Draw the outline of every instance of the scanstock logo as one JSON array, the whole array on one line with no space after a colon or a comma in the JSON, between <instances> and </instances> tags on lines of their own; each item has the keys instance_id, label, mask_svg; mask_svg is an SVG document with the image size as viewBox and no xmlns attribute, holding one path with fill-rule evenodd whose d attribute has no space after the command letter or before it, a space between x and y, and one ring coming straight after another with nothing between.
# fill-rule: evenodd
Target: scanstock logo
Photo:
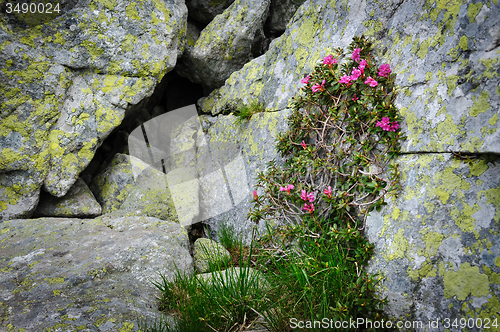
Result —
<instances>
[{"instance_id":1,"label":"scanstock logo","mask_svg":"<svg viewBox=\"0 0 500 332\"><path fill-rule=\"evenodd\" d=\"M129 136L129 151L130 155L141 160L163 174L163 182L157 184L168 188L172 197L180 223L185 226L214 217L231 209L250 196L250 192L244 160L238 147L236 139L222 142L205 132L194 104L164 114L151 119L135 129ZM147 168L132 166L135 182Z\"/></svg>"}]
</instances>

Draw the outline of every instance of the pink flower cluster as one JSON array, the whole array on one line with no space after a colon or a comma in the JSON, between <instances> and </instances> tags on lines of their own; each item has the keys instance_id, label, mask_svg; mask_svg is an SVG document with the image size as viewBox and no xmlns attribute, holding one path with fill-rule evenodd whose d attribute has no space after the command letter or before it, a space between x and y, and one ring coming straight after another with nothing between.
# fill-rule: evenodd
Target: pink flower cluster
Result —
<instances>
[{"instance_id":1,"label":"pink flower cluster","mask_svg":"<svg viewBox=\"0 0 500 332\"><path fill-rule=\"evenodd\" d=\"M333 64L337 63L337 59L332 57L334 56L333 55L329 55L329 56L323 58L323 64L329 65L333 65Z\"/></svg>"},{"instance_id":2,"label":"pink flower cluster","mask_svg":"<svg viewBox=\"0 0 500 332\"><path fill-rule=\"evenodd\" d=\"M305 150L307 147L305 141L303 140L301 144L301 145Z\"/></svg>"},{"instance_id":3,"label":"pink flower cluster","mask_svg":"<svg viewBox=\"0 0 500 332\"><path fill-rule=\"evenodd\" d=\"M370 86L371 87L376 87L378 84L379 83L375 80L370 76L369 76L364 83Z\"/></svg>"},{"instance_id":4,"label":"pink flower cluster","mask_svg":"<svg viewBox=\"0 0 500 332\"><path fill-rule=\"evenodd\" d=\"M254 200L257 201L258 199L257 191L255 190L254 189L253 196Z\"/></svg>"},{"instance_id":5,"label":"pink flower cluster","mask_svg":"<svg viewBox=\"0 0 500 332\"><path fill-rule=\"evenodd\" d=\"M316 93L318 91L323 91L324 89L325 80L323 80L321 85L317 83L314 85L313 85L311 89L312 89L313 93Z\"/></svg>"},{"instance_id":6,"label":"pink flower cluster","mask_svg":"<svg viewBox=\"0 0 500 332\"><path fill-rule=\"evenodd\" d=\"M308 84L310 79L310 75L308 75L302 79L301 82L301 83L306 84Z\"/></svg>"},{"instance_id":7,"label":"pink flower cluster","mask_svg":"<svg viewBox=\"0 0 500 332\"><path fill-rule=\"evenodd\" d=\"M391 70L389 64L383 64L379 67L378 72L378 76L383 77L387 77L391 72Z\"/></svg>"},{"instance_id":8,"label":"pink flower cluster","mask_svg":"<svg viewBox=\"0 0 500 332\"><path fill-rule=\"evenodd\" d=\"M302 209L310 213L314 212L314 206L312 203L315 199L313 192L308 193L304 190L302 190L301 193L301 200L302 198L305 202L304 205ZM307 204L308 200L311 204Z\"/></svg>"},{"instance_id":9,"label":"pink flower cluster","mask_svg":"<svg viewBox=\"0 0 500 332\"><path fill-rule=\"evenodd\" d=\"M332 193L331 186L328 186L330 187L324 189L324 194L327 195L328 198L331 198L332 197Z\"/></svg>"},{"instance_id":10,"label":"pink flower cluster","mask_svg":"<svg viewBox=\"0 0 500 332\"><path fill-rule=\"evenodd\" d=\"M359 64L358 68L353 68L350 76L345 75L340 78L339 83L343 84L347 84L349 85L360 77L364 77L364 69L365 69L367 65L367 61L364 59L359 62ZM359 58L359 51L357 53L356 62L358 62ZM355 53L353 51L353 57Z\"/></svg>"},{"instance_id":11,"label":"pink flower cluster","mask_svg":"<svg viewBox=\"0 0 500 332\"><path fill-rule=\"evenodd\" d=\"M294 190L294 185L290 185L292 184L288 185L284 187L281 187L280 185L279 191L286 191L289 195L290 193L290 192L293 188Z\"/></svg>"},{"instance_id":12,"label":"pink flower cluster","mask_svg":"<svg viewBox=\"0 0 500 332\"><path fill-rule=\"evenodd\" d=\"M360 58L360 53L361 49L359 48L358 48L354 50L353 51L351 58L353 60L356 62L359 62Z\"/></svg>"},{"instance_id":13,"label":"pink flower cluster","mask_svg":"<svg viewBox=\"0 0 500 332\"><path fill-rule=\"evenodd\" d=\"M377 127L381 127L384 131L391 131L393 132L399 129L399 123L396 121L395 121L391 123L389 117L383 117L381 121L377 121L376 125Z\"/></svg>"}]
</instances>

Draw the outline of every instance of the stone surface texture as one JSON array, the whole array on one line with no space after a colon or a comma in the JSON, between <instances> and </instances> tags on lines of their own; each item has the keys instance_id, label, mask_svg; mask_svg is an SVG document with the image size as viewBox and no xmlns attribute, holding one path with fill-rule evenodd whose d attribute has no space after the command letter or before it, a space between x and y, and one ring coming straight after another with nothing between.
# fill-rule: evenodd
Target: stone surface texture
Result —
<instances>
[{"instance_id":1,"label":"stone surface texture","mask_svg":"<svg viewBox=\"0 0 500 332\"><path fill-rule=\"evenodd\" d=\"M220 244L210 239L206 238L200 238L195 241L193 251L194 267L198 273L214 272L210 270L210 265L211 263L221 268L227 265L230 260L230 253Z\"/></svg>"},{"instance_id":2,"label":"stone surface texture","mask_svg":"<svg viewBox=\"0 0 500 332\"><path fill-rule=\"evenodd\" d=\"M0 85L3 92L0 96L0 217L5 220L20 217L29 217L36 207L41 185L53 195L59 197L63 196L77 179L79 174L90 162L96 150L113 129L121 123L126 113L133 113L135 105L151 95L156 85L167 72L172 70L183 50L186 29L187 9L182 0L163 1L151 0L137 2L122 0L110 1L92 0L61 1L59 16L37 18L26 15L1 15L0 20Z\"/></svg>"},{"instance_id":3,"label":"stone surface texture","mask_svg":"<svg viewBox=\"0 0 500 332\"><path fill-rule=\"evenodd\" d=\"M266 23L268 26L269 32L273 34L280 34L284 32L287 26L294 14L297 10L306 0L281 0L279 1L271 1L268 21Z\"/></svg>"},{"instance_id":4,"label":"stone surface texture","mask_svg":"<svg viewBox=\"0 0 500 332\"><path fill-rule=\"evenodd\" d=\"M252 59L252 47L257 37L263 35L263 27L268 14L270 0L236 0L221 14L215 17L201 32L194 46L188 47L180 61L177 70L179 74L189 79L193 82L202 84L206 91L210 91L223 85L226 79L234 72L242 68L244 64Z\"/></svg>"},{"instance_id":5,"label":"stone surface texture","mask_svg":"<svg viewBox=\"0 0 500 332\"><path fill-rule=\"evenodd\" d=\"M41 217L71 217L86 218L95 217L101 214L102 210L101 205L96 200L93 194L83 180L78 179L73 185L66 195L60 198L51 195L47 193L42 193L40 201L34 216Z\"/></svg>"},{"instance_id":6,"label":"stone surface texture","mask_svg":"<svg viewBox=\"0 0 500 332\"><path fill-rule=\"evenodd\" d=\"M218 0L214 1L210 0L187 0L186 3L187 9L188 7L189 18L201 23L206 24L210 23L216 16L222 13L228 7L235 1L233 0Z\"/></svg>"},{"instance_id":7,"label":"stone surface texture","mask_svg":"<svg viewBox=\"0 0 500 332\"><path fill-rule=\"evenodd\" d=\"M137 319L141 317L152 318L159 314L156 305L157 290L149 281L158 279L160 273L172 281L176 267L188 273L193 272L192 259L189 253L189 241L185 231L179 224L148 217L126 217L109 220L106 224L98 220L68 218L48 218L6 221L0 225L0 271L0 303L0 331L138 331Z\"/></svg>"},{"instance_id":8,"label":"stone surface texture","mask_svg":"<svg viewBox=\"0 0 500 332\"><path fill-rule=\"evenodd\" d=\"M375 59L378 64L388 63L396 75L396 82L399 92L395 102L403 119L401 129L408 138L401 143L404 154L398 159L401 169L403 189L399 197L378 213L374 213L367 219L367 234L377 248L369 270L380 275L379 292L390 301L386 312L395 319L420 320L425 324L432 320L456 317L500 319L500 254L497 249L499 242L500 193L499 166L500 141L499 120L500 87L499 67L500 38L498 22L500 7L496 1L386 1L382 2L355 0L346 2L319 0L308 0L298 9L283 35L272 42L267 53L253 60L231 75L226 84L198 102L202 111L215 115L221 124L232 116L220 116L240 104L258 100L268 110L285 110L302 85L299 81L309 73L317 62L332 52L335 47L347 47L354 36L363 34L375 40ZM457 153L473 153L471 164L453 156ZM230 221L236 224L245 222L236 215Z\"/></svg>"},{"instance_id":9,"label":"stone surface texture","mask_svg":"<svg viewBox=\"0 0 500 332\"><path fill-rule=\"evenodd\" d=\"M133 188L138 175L144 170L151 166L146 164L136 157L122 154L116 154L109 165L95 177L91 185L91 189L99 203L101 204L103 213L107 213L115 211L121 206Z\"/></svg>"}]
</instances>

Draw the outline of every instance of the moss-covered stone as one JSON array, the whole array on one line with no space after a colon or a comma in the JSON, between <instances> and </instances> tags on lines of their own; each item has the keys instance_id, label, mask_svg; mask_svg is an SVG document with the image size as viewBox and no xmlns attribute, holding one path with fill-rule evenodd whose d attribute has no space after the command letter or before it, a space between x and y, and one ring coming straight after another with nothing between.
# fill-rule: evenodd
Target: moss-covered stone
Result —
<instances>
[{"instance_id":1,"label":"moss-covered stone","mask_svg":"<svg viewBox=\"0 0 500 332\"><path fill-rule=\"evenodd\" d=\"M48 218L6 221L0 225L0 282L3 294L0 306L0 331L80 331L85 330L138 331L138 318L154 319L159 313L153 304L156 299L156 289L149 281L157 279L160 273L172 281L176 268L191 274L193 270L187 233L179 224L148 217L123 217L105 220Z\"/></svg>"},{"instance_id":2,"label":"moss-covered stone","mask_svg":"<svg viewBox=\"0 0 500 332\"><path fill-rule=\"evenodd\" d=\"M392 198L388 206L380 212L372 212L367 221L367 237L376 245L376 252L370 264L370 271L380 274L383 281L380 285L380 294L389 298L389 304L386 310L394 317L405 317L426 322L430 319L443 319L454 316L474 317L488 312L496 316L486 304L490 300L499 298L498 288L500 280L496 276L500 271L495 262L500 255L500 234L498 225L500 224L499 168L498 158L488 159L481 158L467 163L449 154L420 154L401 156L397 161L400 166L402 191L397 198ZM418 304L419 310L411 309Z\"/></svg>"},{"instance_id":3,"label":"moss-covered stone","mask_svg":"<svg viewBox=\"0 0 500 332\"><path fill-rule=\"evenodd\" d=\"M22 15L4 15L0 21L0 63L0 87L3 92L0 97L0 172L5 179L0 185L0 216L6 219L31 215L36 205L41 185L54 196L61 197L70 189L80 173L90 162L96 150L113 129L121 123L127 110L151 94L156 84L175 64L178 52L182 53L187 15L185 4L172 3L168 4L155 0L143 1L135 6L123 6L124 10L114 11L125 3L121 0L60 2L60 12L55 16L48 15L40 21L35 14L29 22ZM159 34L153 31L151 22L154 16L154 28L166 32ZM144 23L137 23L136 17L144 18ZM144 45L152 45L143 53Z\"/></svg>"}]
</instances>

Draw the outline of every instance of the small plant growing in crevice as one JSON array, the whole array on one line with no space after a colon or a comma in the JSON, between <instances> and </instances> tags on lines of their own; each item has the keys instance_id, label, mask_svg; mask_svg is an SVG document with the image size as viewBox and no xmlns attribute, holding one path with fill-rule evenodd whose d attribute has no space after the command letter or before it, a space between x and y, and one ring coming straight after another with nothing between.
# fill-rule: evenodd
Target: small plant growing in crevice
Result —
<instances>
[{"instance_id":1,"label":"small plant growing in crevice","mask_svg":"<svg viewBox=\"0 0 500 332\"><path fill-rule=\"evenodd\" d=\"M370 211L379 210L386 204L387 194L396 194L400 188L398 165L393 161L400 152L400 140L404 138L399 129L399 118L393 102L396 95L393 86L395 78L388 64L376 66L370 53L374 46L362 35L353 39L346 55L342 49L336 49L334 54L326 56L301 82L305 86L293 102L288 131L277 138L277 149L284 159L284 166L271 161L266 172L261 172L254 195L254 206L248 215L253 222L279 220L285 225L274 230L262 239L261 244L268 254L266 267L282 287L275 295L274 301L283 304L268 317L269 323L277 329L289 330L290 317L307 320L363 318L378 319L384 316L382 309L385 299L378 298L374 290L378 278L364 271L374 249L362 234Z\"/></svg>"},{"instance_id":2,"label":"small plant growing in crevice","mask_svg":"<svg viewBox=\"0 0 500 332\"><path fill-rule=\"evenodd\" d=\"M236 109L235 116L237 117L236 119L236 123L240 125L244 122L249 120L254 114L258 113L265 112L265 109L262 104L257 101L253 100L248 104L244 104L240 106Z\"/></svg>"}]
</instances>

